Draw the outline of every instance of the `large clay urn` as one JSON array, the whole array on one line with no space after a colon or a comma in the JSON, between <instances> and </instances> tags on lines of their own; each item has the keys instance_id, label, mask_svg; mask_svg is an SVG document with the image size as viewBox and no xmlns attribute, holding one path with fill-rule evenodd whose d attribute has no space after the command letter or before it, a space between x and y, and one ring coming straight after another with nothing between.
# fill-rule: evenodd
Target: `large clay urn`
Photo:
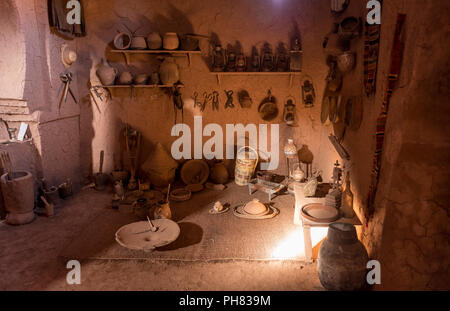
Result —
<instances>
[{"instance_id":1,"label":"large clay urn","mask_svg":"<svg viewBox=\"0 0 450 311\"><path fill-rule=\"evenodd\" d=\"M159 72L161 82L165 85L172 85L177 82L179 81L179 72L178 67L173 57L168 57L161 63L160 67Z\"/></svg>"},{"instance_id":2,"label":"large clay urn","mask_svg":"<svg viewBox=\"0 0 450 311\"><path fill-rule=\"evenodd\" d=\"M334 223L329 226L327 237L322 244L319 251L318 262L318 269L320 282L327 290L342 291L353 291L363 289L366 284L366 267L368 260L368 254L363 244L358 239L354 225L343 223Z\"/></svg>"},{"instance_id":3,"label":"large clay urn","mask_svg":"<svg viewBox=\"0 0 450 311\"><path fill-rule=\"evenodd\" d=\"M167 150L161 143L157 143L156 147L149 157L142 166L142 170L146 172L150 180L151 184L157 187L165 187L174 181L175 177L175 172L179 164L173 159L171 155Z\"/></svg>"},{"instance_id":4,"label":"large clay urn","mask_svg":"<svg viewBox=\"0 0 450 311\"><path fill-rule=\"evenodd\" d=\"M118 71L116 68L110 66L106 60L102 58L102 63L100 67L97 69L96 73L100 80L102 84L107 86L109 85L113 85L115 81Z\"/></svg>"},{"instance_id":5,"label":"large clay urn","mask_svg":"<svg viewBox=\"0 0 450 311\"><path fill-rule=\"evenodd\" d=\"M7 210L6 222L10 224L17 225L26 224L31 222L35 219L35 215L33 211L35 199L34 190L34 176L29 172L23 171L12 172L13 179L8 178L7 174L1 175L1 186L6 212Z\"/></svg>"}]
</instances>

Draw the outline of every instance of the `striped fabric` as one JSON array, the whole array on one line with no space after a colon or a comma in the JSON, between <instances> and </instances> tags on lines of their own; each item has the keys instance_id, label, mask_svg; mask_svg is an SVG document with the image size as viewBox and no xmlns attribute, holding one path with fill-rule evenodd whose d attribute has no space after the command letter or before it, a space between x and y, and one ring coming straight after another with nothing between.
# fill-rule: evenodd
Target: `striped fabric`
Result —
<instances>
[{"instance_id":1,"label":"striped fabric","mask_svg":"<svg viewBox=\"0 0 450 311\"><path fill-rule=\"evenodd\" d=\"M376 127L376 147L373 162L373 166L371 174L371 183L369 188L368 203L366 211L366 220L370 219L375 210L374 202L378 184L381 165L383 147L384 141L385 131L390 100L400 72L403 50L403 45L401 38L402 29L407 15L402 14L398 14L393 46L392 50L391 59L390 73L388 76L388 84L382 105L380 114L377 120Z\"/></svg>"},{"instance_id":2,"label":"striped fabric","mask_svg":"<svg viewBox=\"0 0 450 311\"><path fill-rule=\"evenodd\" d=\"M381 28L380 25L370 25L366 24L365 31L365 39L364 46L365 44L364 55L364 84L366 95L369 96L375 93L376 89L376 80L379 49L380 32Z\"/></svg>"}]
</instances>

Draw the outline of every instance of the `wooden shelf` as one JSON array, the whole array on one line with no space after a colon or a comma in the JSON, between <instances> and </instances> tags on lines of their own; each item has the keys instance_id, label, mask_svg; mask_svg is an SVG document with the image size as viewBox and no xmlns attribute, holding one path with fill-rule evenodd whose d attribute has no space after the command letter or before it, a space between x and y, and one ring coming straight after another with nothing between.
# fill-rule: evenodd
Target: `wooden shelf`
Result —
<instances>
[{"instance_id":1,"label":"wooden shelf","mask_svg":"<svg viewBox=\"0 0 450 311\"><path fill-rule=\"evenodd\" d=\"M194 54L201 54L200 50L189 51L179 50L149 50L145 49L141 50L117 50L115 49L110 51L113 53L122 53L124 56L127 66L130 62L130 54L171 54L174 56L187 56L189 65L190 65L191 61L191 55Z\"/></svg>"},{"instance_id":2,"label":"wooden shelf","mask_svg":"<svg viewBox=\"0 0 450 311\"><path fill-rule=\"evenodd\" d=\"M159 89L162 88L171 88L174 86L170 85L136 85L130 84L132 85L108 85L110 86L104 85L100 85L96 86L99 87L111 89L129 89L130 93L130 98L134 97L133 96L133 90L136 88L142 88L140 89L147 88ZM184 87L184 85L180 85L177 87ZM111 96L113 95L110 92Z\"/></svg>"},{"instance_id":3,"label":"wooden shelf","mask_svg":"<svg viewBox=\"0 0 450 311\"><path fill-rule=\"evenodd\" d=\"M292 81L294 76L298 76L302 74L302 72L210 72L210 74L215 75L217 79L218 84L220 85L221 83L221 76L289 76L290 78L290 86L292 86Z\"/></svg>"},{"instance_id":4,"label":"wooden shelf","mask_svg":"<svg viewBox=\"0 0 450 311\"><path fill-rule=\"evenodd\" d=\"M133 85L108 85L110 86L104 85L106 86L101 85L100 87L109 88L170 88L173 86L171 85L135 85L131 84ZM182 87L184 86L180 86L178 87Z\"/></svg>"}]
</instances>

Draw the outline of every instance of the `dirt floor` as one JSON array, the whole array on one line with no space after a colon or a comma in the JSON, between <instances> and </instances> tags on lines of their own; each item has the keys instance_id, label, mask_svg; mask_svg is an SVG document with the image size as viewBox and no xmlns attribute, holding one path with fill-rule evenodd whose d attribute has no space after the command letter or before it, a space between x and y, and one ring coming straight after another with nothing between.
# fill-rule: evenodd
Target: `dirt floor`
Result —
<instances>
[{"instance_id":1,"label":"dirt floor","mask_svg":"<svg viewBox=\"0 0 450 311\"><path fill-rule=\"evenodd\" d=\"M190 290L323 290L318 278L316 264L307 264L297 261L257 261L235 260L213 261L145 260L134 259L116 260L85 260L81 262L81 285L68 285L66 281L67 268L66 263L67 259L60 256L61 251L74 239L101 210L107 208L106 204L111 194L97 192L93 190L85 190L66 202L63 207L57 210L57 214L54 218L38 217L33 223L22 226L10 226L4 223L0 223L0 290L175 290L179 291Z\"/></svg>"}]
</instances>

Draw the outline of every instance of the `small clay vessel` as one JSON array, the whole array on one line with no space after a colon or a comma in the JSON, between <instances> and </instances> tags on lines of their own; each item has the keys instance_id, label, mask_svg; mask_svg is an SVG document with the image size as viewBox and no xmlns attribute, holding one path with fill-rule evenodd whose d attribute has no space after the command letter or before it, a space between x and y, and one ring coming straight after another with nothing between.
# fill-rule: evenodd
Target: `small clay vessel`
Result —
<instances>
[{"instance_id":1,"label":"small clay vessel","mask_svg":"<svg viewBox=\"0 0 450 311\"><path fill-rule=\"evenodd\" d=\"M137 75L134 79L134 84L139 85L143 85L147 84L148 80L149 80L149 76L146 74L141 74Z\"/></svg>"},{"instance_id":2,"label":"small clay vessel","mask_svg":"<svg viewBox=\"0 0 450 311\"><path fill-rule=\"evenodd\" d=\"M133 75L129 72L122 72L120 75L118 80L119 84L124 85L128 85L133 83Z\"/></svg>"},{"instance_id":3,"label":"small clay vessel","mask_svg":"<svg viewBox=\"0 0 450 311\"><path fill-rule=\"evenodd\" d=\"M179 39L176 33L172 32L166 32L163 39L163 48L167 50L174 50L178 48L179 46Z\"/></svg>"},{"instance_id":4,"label":"small clay vessel","mask_svg":"<svg viewBox=\"0 0 450 311\"><path fill-rule=\"evenodd\" d=\"M154 212L154 218L157 219L162 219L160 218L168 219L172 219L172 215L169 202L167 201L160 201Z\"/></svg>"},{"instance_id":5,"label":"small clay vessel","mask_svg":"<svg viewBox=\"0 0 450 311\"><path fill-rule=\"evenodd\" d=\"M114 41L113 43L115 48L121 50L129 49L131 45L132 40L131 35L127 33L121 32L115 36Z\"/></svg>"},{"instance_id":6,"label":"small clay vessel","mask_svg":"<svg viewBox=\"0 0 450 311\"><path fill-rule=\"evenodd\" d=\"M151 32L147 37L147 44L149 49L153 50L157 50L161 48L162 46L162 39L158 32Z\"/></svg>"},{"instance_id":7,"label":"small clay vessel","mask_svg":"<svg viewBox=\"0 0 450 311\"><path fill-rule=\"evenodd\" d=\"M132 38L131 45L131 49L140 50L147 49L147 44L146 40L144 36L135 36Z\"/></svg>"}]
</instances>

